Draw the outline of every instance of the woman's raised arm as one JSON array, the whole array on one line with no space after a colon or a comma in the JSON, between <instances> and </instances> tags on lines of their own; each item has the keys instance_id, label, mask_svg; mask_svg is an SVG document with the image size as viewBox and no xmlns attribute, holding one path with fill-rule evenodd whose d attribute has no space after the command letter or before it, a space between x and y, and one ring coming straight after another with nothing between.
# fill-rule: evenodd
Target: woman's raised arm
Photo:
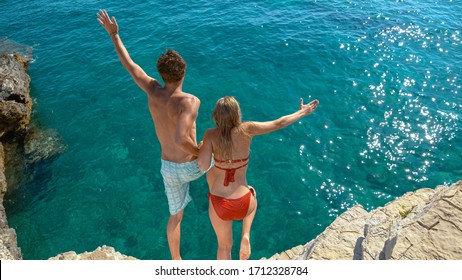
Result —
<instances>
[{"instance_id":1,"label":"woman's raised arm","mask_svg":"<svg viewBox=\"0 0 462 280\"><path fill-rule=\"evenodd\" d=\"M317 107L319 103L319 100L314 100L307 104L303 104L303 100L304 99L300 98L300 105L299 110L291 114L283 116L275 120L263 122L247 122L247 129L250 135L254 136L256 135L260 135L275 131L283 128L306 116L310 115Z\"/></svg>"}]
</instances>

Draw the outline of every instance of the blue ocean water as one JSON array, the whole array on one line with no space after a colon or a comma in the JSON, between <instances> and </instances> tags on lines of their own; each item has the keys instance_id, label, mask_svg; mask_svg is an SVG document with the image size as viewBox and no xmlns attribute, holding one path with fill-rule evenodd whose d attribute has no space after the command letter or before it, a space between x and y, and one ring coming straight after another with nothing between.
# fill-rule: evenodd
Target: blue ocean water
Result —
<instances>
[{"instance_id":1,"label":"blue ocean water","mask_svg":"<svg viewBox=\"0 0 462 280\"><path fill-rule=\"evenodd\" d=\"M10 226L16 229L24 259L46 259L59 253L73 250L77 252L90 251L103 244L115 247L120 252L142 259L170 259L165 233L168 211L160 171L160 149L146 103L146 96L137 88L119 62L108 36L96 20L96 12L103 7L119 22L121 37L132 57L151 77L160 78L154 69L157 58L167 48L177 49L189 64L183 90L196 94L202 101L198 121L198 140L211 125L211 114L216 100L224 95L234 95L240 102L245 120L266 121L297 110L299 98L321 100L317 112L282 131L255 138L247 179L258 191L259 206L252 230L252 259L266 257L311 240L346 209L358 203L370 210L380 206L409 191L443 184L448 185L462 179L462 106L460 97L462 84L461 3L453 0L365 1L328 0L314 1L217 1L203 0L174 2L170 1L135 0L114 2L93 0L25 1L2 0L2 14L0 18L0 37L3 43L13 41L33 48L33 61L29 69L34 106L33 119L44 127L56 129L67 144L67 151L55 160L34 167L34 179L22 185L6 198L5 205ZM207 189L205 177L191 184L193 201L186 210L182 230L182 254L184 259L215 259L216 240L207 215ZM240 224L236 222L234 259L238 256Z\"/></svg>"}]
</instances>

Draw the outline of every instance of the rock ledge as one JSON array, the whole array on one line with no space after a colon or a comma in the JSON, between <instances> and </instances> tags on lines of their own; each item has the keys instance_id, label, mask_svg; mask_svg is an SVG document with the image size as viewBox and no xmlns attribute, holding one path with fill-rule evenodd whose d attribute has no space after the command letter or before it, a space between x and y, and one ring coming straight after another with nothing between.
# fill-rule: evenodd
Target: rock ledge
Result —
<instances>
[{"instance_id":1,"label":"rock ledge","mask_svg":"<svg viewBox=\"0 0 462 280\"><path fill-rule=\"evenodd\" d=\"M342 214L317 237L304 245L300 245L279 254L272 256L269 260L462 260L462 180L449 187L439 186L435 189L420 189L414 192L407 193L384 206L368 212L360 205L354 206Z\"/></svg>"},{"instance_id":2,"label":"rock ledge","mask_svg":"<svg viewBox=\"0 0 462 280\"><path fill-rule=\"evenodd\" d=\"M51 260L136 260L136 258L124 255L119 252L115 251L113 247L103 245L92 252L86 252L79 254L73 251L66 252L58 255L48 259Z\"/></svg>"}]
</instances>

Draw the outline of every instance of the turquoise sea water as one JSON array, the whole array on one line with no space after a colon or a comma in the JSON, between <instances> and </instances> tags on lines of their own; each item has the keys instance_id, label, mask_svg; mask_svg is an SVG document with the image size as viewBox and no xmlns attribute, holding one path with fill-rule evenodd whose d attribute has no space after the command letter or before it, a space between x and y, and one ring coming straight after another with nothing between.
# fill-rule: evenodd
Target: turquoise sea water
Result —
<instances>
[{"instance_id":1,"label":"turquoise sea water","mask_svg":"<svg viewBox=\"0 0 462 280\"><path fill-rule=\"evenodd\" d=\"M52 1L23 1L1 0L0 38L31 46L34 60L29 69L34 106L33 119L44 127L56 129L67 144L67 151L55 160L34 167L34 179L22 185L6 198L5 205L10 226L16 229L24 259L43 259L71 250L78 252L91 251L104 243L121 252L142 259L166 259L170 258L165 233L168 211L160 171L160 149L148 111L145 96L132 81L119 62L107 35L96 19L95 13L102 7L118 19L121 37L133 59L156 79L155 61L166 48L174 48L183 55L189 65L183 90L196 94L202 101L198 123L198 140L211 124L211 113L217 99L224 95L234 95L240 101L245 120L269 120L294 111L300 98L321 100L314 114L283 130L256 138L253 143L248 179L258 192L259 206L252 230L252 260L265 257L311 240L346 209L358 203L370 210L383 205L406 192L442 184L448 185L462 179L462 106L461 102L462 70L462 4L458 1L363 1L330 0L314 1L219 1L201 0L180 2L141 0L122 1L70 0ZM184 259L215 259L216 238L208 219L205 177L191 184L193 201L186 210L182 230L182 254ZM240 226L235 224L235 259L238 252Z\"/></svg>"}]
</instances>

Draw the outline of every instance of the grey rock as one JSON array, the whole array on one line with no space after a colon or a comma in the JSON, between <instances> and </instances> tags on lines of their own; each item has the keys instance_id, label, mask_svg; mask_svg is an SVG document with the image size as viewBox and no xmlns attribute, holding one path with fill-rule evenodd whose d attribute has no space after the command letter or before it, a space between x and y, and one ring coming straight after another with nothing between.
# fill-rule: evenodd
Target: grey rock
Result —
<instances>
[{"instance_id":1,"label":"grey rock","mask_svg":"<svg viewBox=\"0 0 462 280\"><path fill-rule=\"evenodd\" d=\"M414 192L410 192L370 212L365 211L362 206L356 205L342 214L315 239L302 246L298 246L282 253L274 255L269 259L274 260L312 259L317 260L455 260L462 260L462 180L449 187L439 186L435 189L420 189Z\"/></svg>"},{"instance_id":2,"label":"grey rock","mask_svg":"<svg viewBox=\"0 0 462 280\"><path fill-rule=\"evenodd\" d=\"M4 194L6 193L7 189L7 185L5 173L4 153L4 151L2 143L0 141L0 201L3 201Z\"/></svg>"},{"instance_id":3,"label":"grey rock","mask_svg":"<svg viewBox=\"0 0 462 280\"><path fill-rule=\"evenodd\" d=\"M28 61L27 61L16 53L11 55L7 54L0 55L0 137L9 132L14 132L25 129L29 123L32 106L32 101L29 95L29 88L30 78L27 73Z\"/></svg>"},{"instance_id":4,"label":"grey rock","mask_svg":"<svg viewBox=\"0 0 462 280\"><path fill-rule=\"evenodd\" d=\"M73 251L71 251L59 254L54 257L48 259L50 260L136 260L136 258L124 255L119 252L115 251L116 250L112 247L104 245L97 248L91 252L86 252L79 254Z\"/></svg>"},{"instance_id":5,"label":"grey rock","mask_svg":"<svg viewBox=\"0 0 462 280\"><path fill-rule=\"evenodd\" d=\"M4 208L2 203L0 203L0 260L18 260L22 259L22 257L20 249L17 245L17 238L15 230L8 227L8 224Z\"/></svg>"}]
</instances>

